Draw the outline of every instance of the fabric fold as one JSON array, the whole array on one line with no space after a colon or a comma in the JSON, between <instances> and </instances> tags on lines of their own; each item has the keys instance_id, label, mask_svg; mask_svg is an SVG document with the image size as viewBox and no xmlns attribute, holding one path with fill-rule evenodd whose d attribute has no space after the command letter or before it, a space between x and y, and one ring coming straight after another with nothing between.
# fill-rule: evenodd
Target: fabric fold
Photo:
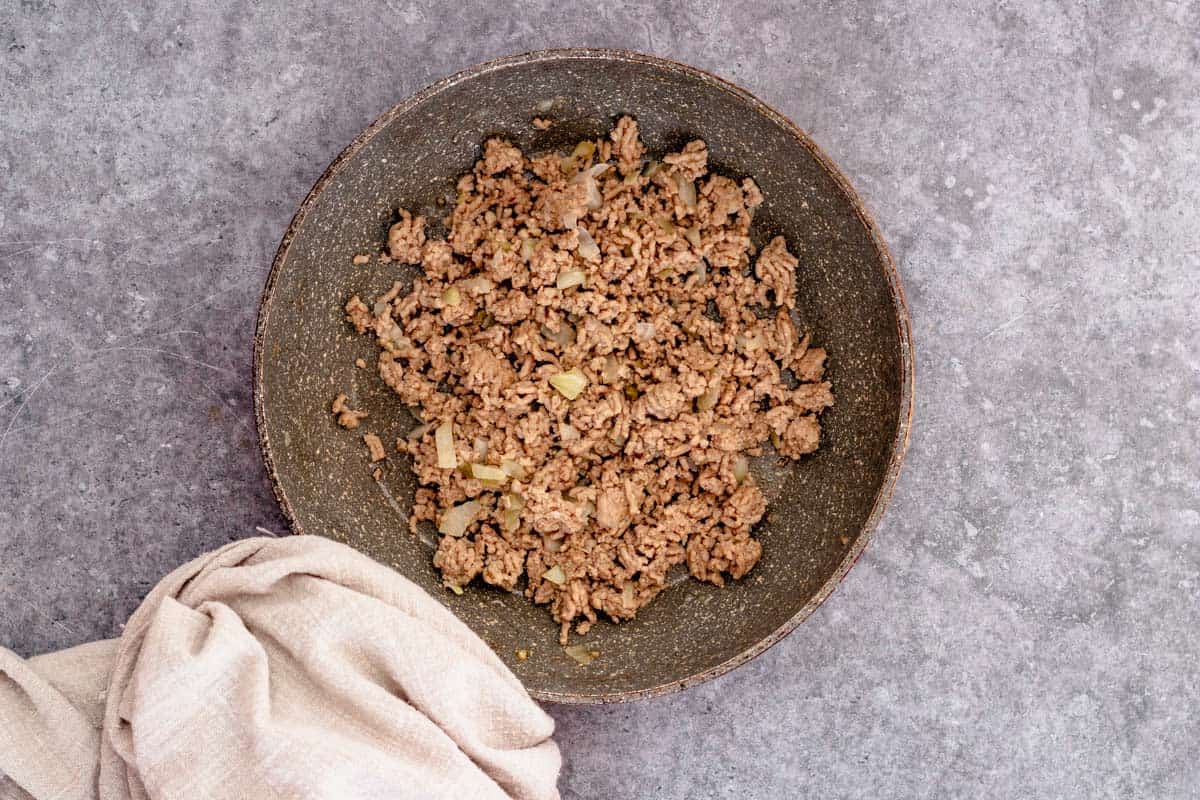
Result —
<instances>
[{"instance_id":1,"label":"fabric fold","mask_svg":"<svg viewBox=\"0 0 1200 800\"><path fill-rule=\"evenodd\" d=\"M444 606L396 572L343 545L319 536L243 539L188 563L161 580L131 617L118 641L99 642L26 661L0 648L0 772L25 793L12 797L125 799L160 798L498 798L556 799L560 756L551 738L554 724L492 650Z\"/></svg>"}]
</instances>

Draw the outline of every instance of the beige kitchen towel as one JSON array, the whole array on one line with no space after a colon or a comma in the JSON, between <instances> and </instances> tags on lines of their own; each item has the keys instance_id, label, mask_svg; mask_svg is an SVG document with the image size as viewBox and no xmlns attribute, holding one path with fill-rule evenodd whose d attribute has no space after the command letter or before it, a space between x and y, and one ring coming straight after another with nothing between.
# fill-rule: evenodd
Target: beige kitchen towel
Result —
<instances>
[{"instance_id":1,"label":"beige kitchen towel","mask_svg":"<svg viewBox=\"0 0 1200 800\"><path fill-rule=\"evenodd\" d=\"M268 800L275 798L514 798L530 800L556 798L561 756L552 740L553 723L489 647L437 601L402 576L345 546L317 536L243 539L193 561L164 577L132 616L121 637L26 660L0 647L0 777L0 798L139 800L145 799Z\"/></svg>"}]
</instances>

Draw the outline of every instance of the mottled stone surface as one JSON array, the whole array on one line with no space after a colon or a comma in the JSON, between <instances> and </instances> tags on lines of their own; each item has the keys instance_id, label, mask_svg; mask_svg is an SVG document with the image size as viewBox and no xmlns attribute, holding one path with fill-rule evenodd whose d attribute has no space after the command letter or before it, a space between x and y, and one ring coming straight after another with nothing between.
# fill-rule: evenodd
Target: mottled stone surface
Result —
<instances>
[{"instance_id":1,"label":"mottled stone surface","mask_svg":"<svg viewBox=\"0 0 1200 800\"><path fill-rule=\"evenodd\" d=\"M724 679L668 698L622 707L554 709L566 758L566 797L1189 797L1200 777L1195 709L1200 698L1200 351L1195 330L1200 264L1200 5L1189 3L999 4L986 10L900 3L528 3L518 19L512 3L203 4L114 4L11 0L0 12L0 642L27 655L113 634L147 589L171 566L231 539L282 526L256 452L250 401L250 346L256 301L278 238L307 189L341 147L388 105L445 73L509 52L563 45L631 47L692 62L746 86L804 126L847 171L891 240L907 286L918 353L918 404L912 447L893 505L867 555L829 602L782 645Z\"/></svg>"}]
</instances>

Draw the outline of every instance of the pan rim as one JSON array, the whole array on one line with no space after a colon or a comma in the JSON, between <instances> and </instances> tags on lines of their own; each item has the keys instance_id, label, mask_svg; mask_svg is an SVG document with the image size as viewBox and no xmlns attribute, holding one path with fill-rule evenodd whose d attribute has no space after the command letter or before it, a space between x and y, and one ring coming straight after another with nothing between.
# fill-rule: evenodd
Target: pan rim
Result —
<instances>
[{"instance_id":1,"label":"pan rim","mask_svg":"<svg viewBox=\"0 0 1200 800\"><path fill-rule=\"evenodd\" d=\"M399 116L454 85L497 71L549 61L602 60L633 62L688 75L731 94L793 136L810 153L843 193L870 237L886 279L897 330L900 367L900 395L890 457L870 511L855 540L836 569L803 607L768 635L736 655L697 674L637 690L591 694L526 689L536 700L561 704L597 705L648 699L674 693L722 676L765 652L795 630L832 594L861 556L875 532L892 497L909 444L914 408L915 372L910 316L895 261L876 223L844 173L798 125L748 91L705 70L673 60L629 50L598 48L562 48L526 52L485 62L444 77L389 108L348 144L321 174L291 220L276 251L260 298L253 345L252 375L254 411L260 452L279 507L293 534L305 533L284 490L271 451L263 386L265 337L275 286L294 237L328 183L376 135Z\"/></svg>"}]
</instances>

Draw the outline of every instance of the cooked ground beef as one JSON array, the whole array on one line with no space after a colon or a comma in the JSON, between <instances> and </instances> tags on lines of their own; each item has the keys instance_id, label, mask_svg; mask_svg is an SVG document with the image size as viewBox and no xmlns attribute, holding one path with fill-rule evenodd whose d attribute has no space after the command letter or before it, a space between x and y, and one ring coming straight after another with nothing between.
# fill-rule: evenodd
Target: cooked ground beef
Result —
<instances>
[{"instance_id":1,"label":"cooked ground beef","mask_svg":"<svg viewBox=\"0 0 1200 800\"><path fill-rule=\"evenodd\" d=\"M363 436L363 440L369 451L370 461L373 463L383 460L386 456L386 452L381 439L377 435L368 433Z\"/></svg>"},{"instance_id":2,"label":"cooked ground beef","mask_svg":"<svg viewBox=\"0 0 1200 800\"><path fill-rule=\"evenodd\" d=\"M763 552L751 531L767 510L766 498L747 470L746 456L761 454L768 439L783 457L798 458L820 444L819 413L834 403L829 382L822 382L826 352L799 335L793 320L797 259L777 236L752 260L749 226L763 196L753 181L708 174L706 143L696 140L659 161L647 161L635 119L622 116L608 140L580 143L571 154L528 158L504 139L489 139L473 171L461 177L446 239L427 238L424 218L402 210L387 239L392 261L422 265L423 274L406 294L396 285L370 307L355 296L345 306L355 330L377 337L381 377L427 424L399 442L419 480L411 522L435 521L443 534L433 559L448 587L458 590L476 578L510 591L525 577L525 596L550 608L565 642L572 622L583 633L601 613L616 621L628 619L666 587L668 569L683 563L696 578L719 585L747 574Z\"/></svg>"},{"instance_id":3,"label":"cooked ground beef","mask_svg":"<svg viewBox=\"0 0 1200 800\"><path fill-rule=\"evenodd\" d=\"M362 419L368 416L367 412L356 411L350 408L347 402L348 400L347 396L343 394L339 394L334 400L331 407L331 411L335 416L339 425L349 430L357 429Z\"/></svg>"}]
</instances>

